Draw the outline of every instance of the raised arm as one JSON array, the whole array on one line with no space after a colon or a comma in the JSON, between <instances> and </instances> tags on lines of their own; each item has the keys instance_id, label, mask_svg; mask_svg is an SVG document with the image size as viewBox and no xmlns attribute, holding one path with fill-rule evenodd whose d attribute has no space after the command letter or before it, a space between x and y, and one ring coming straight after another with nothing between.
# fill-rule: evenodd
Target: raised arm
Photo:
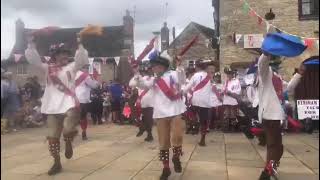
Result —
<instances>
[{"instance_id":1,"label":"raised arm","mask_svg":"<svg viewBox=\"0 0 320 180\"><path fill-rule=\"evenodd\" d=\"M271 70L269 66L269 57L267 55L263 54L259 57L258 64L258 70L259 76L260 76L262 81L265 81L267 78Z\"/></svg>"},{"instance_id":2,"label":"raised arm","mask_svg":"<svg viewBox=\"0 0 320 180\"><path fill-rule=\"evenodd\" d=\"M86 85L93 89L97 88L100 84L99 82L95 80L90 77L88 77L85 82Z\"/></svg>"},{"instance_id":3,"label":"raised arm","mask_svg":"<svg viewBox=\"0 0 320 180\"><path fill-rule=\"evenodd\" d=\"M287 86L287 89L286 89L288 92L288 94L293 94L294 90L297 86L301 80L302 77L303 76L298 73L296 73L289 82Z\"/></svg>"},{"instance_id":4,"label":"raised arm","mask_svg":"<svg viewBox=\"0 0 320 180\"><path fill-rule=\"evenodd\" d=\"M181 86L186 83L186 74L184 69L183 66L178 66L176 69L178 81L178 84Z\"/></svg>"},{"instance_id":5,"label":"raised arm","mask_svg":"<svg viewBox=\"0 0 320 180\"><path fill-rule=\"evenodd\" d=\"M189 92L194 86L195 83L194 78L195 80L195 75L193 75L190 80L189 82L182 86L182 88L181 88L183 93L185 94Z\"/></svg>"},{"instance_id":6,"label":"raised arm","mask_svg":"<svg viewBox=\"0 0 320 180\"><path fill-rule=\"evenodd\" d=\"M143 78L140 76L138 76L137 80L138 82L137 87L143 89L148 89L152 88L155 82L155 78L153 77Z\"/></svg>"},{"instance_id":7,"label":"raised arm","mask_svg":"<svg viewBox=\"0 0 320 180\"><path fill-rule=\"evenodd\" d=\"M79 44L78 48L75 54L75 65L74 70L77 71L81 69L84 65L89 63L88 57L88 53L86 49L84 48L82 44Z\"/></svg>"}]
</instances>

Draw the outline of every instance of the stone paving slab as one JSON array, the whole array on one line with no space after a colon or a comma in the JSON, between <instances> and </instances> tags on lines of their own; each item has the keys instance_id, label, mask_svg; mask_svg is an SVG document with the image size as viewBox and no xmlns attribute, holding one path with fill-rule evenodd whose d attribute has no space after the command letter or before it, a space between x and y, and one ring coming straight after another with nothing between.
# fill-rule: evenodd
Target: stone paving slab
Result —
<instances>
[{"instance_id":1,"label":"stone paving slab","mask_svg":"<svg viewBox=\"0 0 320 180\"><path fill-rule=\"evenodd\" d=\"M140 138L134 137L137 132L136 127L130 126L120 126L110 124L98 126L90 126L88 130L89 141L82 141L79 136L75 139L74 146L74 157L69 160L65 159L64 154L64 143L62 143L61 154L61 159L63 167L63 172L53 177L47 175L46 173L52 162L52 160L47 149L47 144L43 142L46 135L46 128L22 130L16 133L8 134L1 136L1 162L3 166L1 168L1 177L7 180L14 180L18 179L29 180L92 180L101 179L124 180L157 180L161 174L162 164L158 159L158 146L156 130L154 128L154 135L155 141L151 143L147 143L143 141L145 134ZM172 173L169 180L211 180L215 179L220 180L256 180L264 166L266 148L257 145L257 140L248 140L242 133L226 134L219 132L210 132L207 137L207 147L198 147L198 143L200 136L190 135L185 135L183 150L184 154L181 159L183 168L183 173L174 173L172 162L170 162ZM319 163L318 159L319 155L319 151L318 134L287 134L283 137L285 148L284 155L281 161L281 165L279 169L279 175L282 180L314 180L319 178ZM170 154L172 157L172 150Z\"/></svg>"}]
</instances>

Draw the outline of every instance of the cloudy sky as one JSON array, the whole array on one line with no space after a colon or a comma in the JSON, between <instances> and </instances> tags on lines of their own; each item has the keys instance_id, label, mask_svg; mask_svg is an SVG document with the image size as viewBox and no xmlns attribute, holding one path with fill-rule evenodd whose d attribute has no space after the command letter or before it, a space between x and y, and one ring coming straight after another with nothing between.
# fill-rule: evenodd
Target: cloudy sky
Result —
<instances>
[{"instance_id":1,"label":"cloudy sky","mask_svg":"<svg viewBox=\"0 0 320 180\"><path fill-rule=\"evenodd\" d=\"M125 9L133 10L136 5L135 26L135 52L137 56L140 53L151 38L153 31L159 31L165 19L165 5L168 1L167 20L169 28L176 27L176 34L178 34L192 21L213 28L214 24L212 14L214 10L211 4L211 0L122 0L1 0L1 59L8 56L15 42L15 20L20 18L24 21L26 28L40 28L48 26L71 27L83 27L88 24L92 24L104 26L122 25L122 18L125 14Z\"/></svg>"}]
</instances>

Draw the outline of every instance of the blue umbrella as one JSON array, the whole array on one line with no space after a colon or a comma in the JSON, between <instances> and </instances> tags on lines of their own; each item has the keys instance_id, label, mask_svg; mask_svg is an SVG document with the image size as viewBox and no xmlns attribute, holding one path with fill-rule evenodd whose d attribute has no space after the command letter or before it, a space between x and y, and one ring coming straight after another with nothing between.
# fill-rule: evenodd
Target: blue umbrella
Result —
<instances>
[{"instance_id":1,"label":"blue umbrella","mask_svg":"<svg viewBox=\"0 0 320 180\"><path fill-rule=\"evenodd\" d=\"M287 34L281 33L271 33L267 34L262 44L262 45L261 49L266 52L268 53L276 56L293 57L297 56L303 53L307 47L303 44L299 38Z\"/></svg>"}]
</instances>

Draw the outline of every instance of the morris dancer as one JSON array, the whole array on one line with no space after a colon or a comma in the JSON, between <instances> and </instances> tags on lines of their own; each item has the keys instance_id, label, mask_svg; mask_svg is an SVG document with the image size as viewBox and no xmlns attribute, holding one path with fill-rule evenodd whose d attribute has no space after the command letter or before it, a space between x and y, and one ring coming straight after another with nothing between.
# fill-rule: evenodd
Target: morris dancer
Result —
<instances>
[{"instance_id":1,"label":"morris dancer","mask_svg":"<svg viewBox=\"0 0 320 180\"><path fill-rule=\"evenodd\" d=\"M65 158L70 159L73 154L72 143L73 139L77 134L76 126L79 120L79 110L78 112L79 102L74 92L75 76L76 72L81 69L84 65L88 63L88 53L80 43L75 55L75 61L70 63L69 60L70 50L66 48L64 44L54 45L50 48L51 57L50 64L42 63L41 59L35 47L32 35L29 39L28 49L25 52L25 56L29 63L36 66L44 71L47 78L46 86L42 100L41 113L47 114L47 121L49 129L47 138L49 145L49 150L54 159L54 164L48 172L48 175L53 175L59 173L62 169L60 158L60 139L62 130L65 142ZM81 42L79 38L77 42Z\"/></svg>"},{"instance_id":2,"label":"morris dancer","mask_svg":"<svg viewBox=\"0 0 320 180\"><path fill-rule=\"evenodd\" d=\"M205 139L207 131L208 125L209 115L209 111L212 107L212 103L210 98L212 90L211 87L211 78L207 72L205 71L208 65L201 60L196 61L196 72L191 78L188 84L183 87L182 89L184 93L188 93L190 91L191 95L192 95L191 99L191 103L197 113L198 117L199 117L201 133L201 139L199 143L200 146L206 146Z\"/></svg>"},{"instance_id":3,"label":"morris dancer","mask_svg":"<svg viewBox=\"0 0 320 180\"><path fill-rule=\"evenodd\" d=\"M80 116L80 124L82 131L82 140L87 140L87 136L86 132L88 123L87 116L87 115L90 111L90 102L91 104L90 95L90 91L93 89L98 87L99 83L90 76L88 72L89 68L89 65L85 65L82 69L82 70L77 72L76 76L75 85L75 91L76 95L79 100L80 104L80 111L81 109Z\"/></svg>"},{"instance_id":4,"label":"morris dancer","mask_svg":"<svg viewBox=\"0 0 320 180\"><path fill-rule=\"evenodd\" d=\"M160 56L158 56L149 59L153 70L157 77L145 80L139 75L134 76L138 82L140 88L146 88L151 90L153 94L153 109L154 107L153 117L157 123L158 134L160 150L160 159L163 163L163 170L159 180L167 180L171 173L169 165L169 150L172 146L173 154L172 161L174 165L175 172L180 173L182 172L180 157L182 154L182 147L185 124L183 120L181 115L186 111L186 108L182 98L182 94L179 91L179 87L184 84L185 78L184 70L179 66L176 71L169 70L170 62L168 59Z\"/></svg>"},{"instance_id":5,"label":"morris dancer","mask_svg":"<svg viewBox=\"0 0 320 180\"><path fill-rule=\"evenodd\" d=\"M138 89L139 91L139 96L136 102L136 107L137 111L141 111L142 116L141 119L142 123L139 127L139 131L137 135L137 137L138 137L142 136L145 131L147 131L147 136L144 140L148 142L153 141L152 131L153 121L153 112L152 103L153 99L152 95L152 91L148 89ZM151 79L151 73L150 71L151 69L148 64L145 63L140 65L141 70L140 71L143 80L147 80ZM133 88L137 87L138 83L135 78L134 76L129 82L129 86ZM141 118L139 114L137 118Z\"/></svg>"},{"instance_id":6,"label":"morris dancer","mask_svg":"<svg viewBox=\"0 0 320 180\"><path fill-rule=\"evenodd\" d=\"M223 99L224 117L224 131L229 133L231 126L235 131L234 126L236 123L237 107L238 103L237 100L230 96L230 94L234 93L238 95L240 95L241 91L241 87L240 82L237 78L234 77L234 72L228 67L227 66L224 70L224 71L227 76L226 82L225 82L223 90L224 95Z\"/></svg>"}]
</instances>

